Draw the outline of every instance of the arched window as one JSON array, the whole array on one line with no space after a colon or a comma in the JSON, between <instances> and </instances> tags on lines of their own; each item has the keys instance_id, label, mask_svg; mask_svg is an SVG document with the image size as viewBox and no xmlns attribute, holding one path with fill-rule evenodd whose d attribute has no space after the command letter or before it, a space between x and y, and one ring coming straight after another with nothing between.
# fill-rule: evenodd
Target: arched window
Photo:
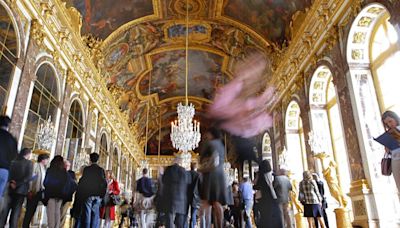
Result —
<instances>
[{"instance_id":1,"label":"arched window","mask_svg":"<svg viewBox=\"0 0 400 228\"><path fill-rule=\"evenodd\" d=\"M370 64L378 99L379 105L381 112L391 109L400 115L400 101L398 98L398 85L400 82L400 78L398 72L400 60L400 47L398 34L388 20L390 15L386 12L377 22L372 31L370 56Z\"/></svg>"},{"instance_id":2,"label":"arched window","mask_svg":"<svg viewBox=\"0 0 400 228\"><path fill-rule=\"evenodd\" d=\"M18 42L16 33L10 16L4 7L0 3L0 110L1 112L5 111L10 90L12 80L17 61L17 46Z\"/></svg>"},{"instance_id":3,"label":"arched window","mask_svg":"<svg viewBox=\"0 0 400 228\"><path fill-rule=\"evenodd\" d=\"M99 162L98 162L101 167L106 168L107 163L106 165L108 153L107 147L108 149L107 138L107 137L105 133L103 133L100 140L99 155Z\"/></svg>"},{"instance_id":4,"label":"arched window","mask_svg":"<svg viewBox=\"0 0 400 228\"><path fill-rule=\"evenodd\" d=\"M294 177L298 180L302 180L302 172L307 169L307 164L305 148L304 134L303 129L302 122L300 116L300 108L297 102L291 101L288 106L286 113L285 121L286 141L286 151L282 151L281 157L285 157L282 162L281 167L289 170L293 173Z\"/></svg>"},{"instance_id":5,"label":"arched window","mask_svg":"<svg viewBox=\"0 0 400 228\"><path fill-rule=\"evenodd\" d=\"M339 175L339 180L345 193L348 193L350 189L350 173L346 148L340 111L337 99L336 90L332 80L332 74L330 70L327 66L319 66L313 75L310 87L310 101L309 101L311 114L312 130L319 138L318 139L322 151L312 151L316 153L324 152L330 154L337 163L342 165L338 167Z\"/></svg>"},{"instance_id":6,"label":"arched window","mask_svg":"<svg viewBox=\"0 0 400 228\"><path fill-rule=\"evenodd\" d=\"M268 132L266 132L263 137L262 146L262 160L266 160L265 159L269 160L272 168L273 166L272 155L271 140L270 136Z\"/></svg>"},{"instance_id":7,"label":"arched window","mask_svg":"<svg viewBox=\"0 0 400 228\"><path fill-rule=\"evenodd\" d=\"M50 118L54 124L56 117L59 103L58 96L58 92L57 79L55 73L53 69L49 64L46 63L41 65L36 73L37 78L35 82L27 119L26 124L22 146L35 149L37 148L37 134L40 124L48 120L46 119Z\"/></svg>"},{"instance_id":8,"label":"arched window","mask_svg":"<svg viewBox=\"0 0 400 228\"><path fill-rule=\"evenodd\" d=\"M65 151L64 157L68 159L69 161L73 162L75 157L77 157L80 152L81 147L82 143L82 139L84 130L83 121L83 115L81 106L77 100L74 100L71 105L69 115L66 136L65 143L65 147L64 151Z\"/></svg>"},{"instance_id":9,"label":"arched window","mask_svg":"<svg viewBox=\"0 0 400 228\"><path fill-rule=\"evenodd\" d=\"M112 166L111 168L113 172L114 176L114 178L118 178L118 167L119 169L118 164L118 150L119 149L115 148L113 153L112 160Z\"/></svg>"}]
</instances>

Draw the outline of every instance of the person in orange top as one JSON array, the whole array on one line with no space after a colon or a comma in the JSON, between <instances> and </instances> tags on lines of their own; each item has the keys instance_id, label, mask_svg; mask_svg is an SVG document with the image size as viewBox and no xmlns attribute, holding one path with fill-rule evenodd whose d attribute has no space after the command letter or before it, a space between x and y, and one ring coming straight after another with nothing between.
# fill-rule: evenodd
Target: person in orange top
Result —
<instances>
[{"instance_id":1,"label":"person in orange top","mask_svg":"<svg viewBox=\"0 0 400 228\"><path fill-rule=\"evenodd\" d=\"M105 220L104 223L104 228L109 228L113 227L113 222L115 219L115 205L113 204L110 196L113 195L118 195L120 194L120 190L118 182L114 179L112 172L112 170L107 170L106 173L107 188L107 192L105 197L103 206L100 209L100 218Z\"/></svg>"}]
</instances>

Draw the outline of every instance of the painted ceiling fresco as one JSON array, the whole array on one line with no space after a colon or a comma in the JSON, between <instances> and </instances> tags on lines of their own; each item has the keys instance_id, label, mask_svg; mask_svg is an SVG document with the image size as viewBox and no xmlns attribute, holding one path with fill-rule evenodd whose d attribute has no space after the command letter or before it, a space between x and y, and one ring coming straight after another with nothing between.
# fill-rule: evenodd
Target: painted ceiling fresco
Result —
<instances>
[{"instance_id":1,"label":"painted ceiling fresco","mask_svg":"<svg viewBox=\"0 0 400 228\"><path fill-rule=\"evenodd\" d=\"M86 34L90 33L102 39L104 39L121 26L131 21L145 16L152 15L154 11L152 1L150 0L67 0L68 4L75 7L82 14L82 34Z\"/></svg>"},{"instance_id":2,"label":"painted ceiling fresco","mask_svg":"<svg viewBox=\"0 0 400 228\"><path fill-rule=\"evenodd\" d=\"M244 23L269 40L273 42L282 43L288 36L288 28L292 19L292 15L298 10L302 11L311 6L311 0L239 0L229 0L225 2L224 15L236 20Z\"/></svg>"},{"instance_id":3,"label":"painted ceiling fresco","mask_svg":"<svg viewBox=\"0 0 400 228\"><path fill-rule=\"evenodd\" d=\"M149 78L151 76L150 93L158 93L159 100L163 100L169 98L177 96L185 96L185 50L175 50L173 51L163 52L151 56L151 61L154 69L139 82L140 91L142 95L148 94ZM212 53L198 50L189 50L189 54L188 61L189 65L188 82L188 95L191 96L201 97L210 100L212 97L216 89L222 86L228 79L222 71L223 57Z\"/></svg>"},{"instance_id":4,"label":"painted ceiling fresco","mask_svg":"<svg viewBox=\"0 0 400 228\"><path fill-rule=\"evenodd\" d=\"M185 46L186 30L188 30L189 46L189 91L190 101L195 102L197 115L202 116L206 106L213 97L216 90L234 77L234 65L256 51L273 61L276 53L282 54L283 49L279 50L290 37L293 15L300 11L304 12L312 5L310 0L189 0L189 24L185 24L186 0L64 0L68 5L76 8L82 15L82 35L90 34L99 40L102 57L99 70L106 81L108 88L139 140L144 138L147 121L149 128L149 136L154 138L159 127L159 117L161 112L161 122L168 122L176 117L176 105L185 94ZM162 150L169 154L169 146L165 145ZM148 104L150 104L149 118L146 117ZM267 83L273 76L265 74ZM149 83L151 96L148 96Z\"/></svg>"}]
</instances>

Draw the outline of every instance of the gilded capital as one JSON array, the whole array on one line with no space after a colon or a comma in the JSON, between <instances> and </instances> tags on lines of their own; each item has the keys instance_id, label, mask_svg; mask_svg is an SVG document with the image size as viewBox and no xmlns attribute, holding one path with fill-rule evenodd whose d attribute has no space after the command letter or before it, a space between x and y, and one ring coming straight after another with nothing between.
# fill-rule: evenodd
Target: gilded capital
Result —
<instances>
[{"instance_id":1,"label":"gilded capital","mask_svg":"<svg viewBox=\"0 0 400 228\"><path fill-rule=\"evenodd\" d=\"M30 37L35 41L38 46L41 46L43 43L44 37L45 39L45 35L43 32L43 25L41 25L37 19L32 19L31 24Z\"/></svg>"}]
</instances>

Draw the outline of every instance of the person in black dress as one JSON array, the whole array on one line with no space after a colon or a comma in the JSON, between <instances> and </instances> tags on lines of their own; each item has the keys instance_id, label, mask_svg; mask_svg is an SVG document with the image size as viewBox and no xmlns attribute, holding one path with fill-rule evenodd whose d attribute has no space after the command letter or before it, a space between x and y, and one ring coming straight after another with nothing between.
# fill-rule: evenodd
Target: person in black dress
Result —
<instances>
[{"instance_id":1,"label":"person in black dress","mask_svg":"<svg viewBox=\"0 0 400 228\"><path fill-rule=\"evenodd\" d=\"M326 212L327 205L326 198L324 192L324 184L319 177L317 173L313 173L312 175L314 180L316 181L319 192L322 198L322 205L321 207L322 215L324 219L325 227L328 228L329 228L328 219ZM318 226L318 219L315 218L314 221L316 225L317 228Z\"/></svg>"},{"instance_id":2,"label":"person in black dress","mask_svg":"<svg viewBox=\"0 0 400 228\"><path fill-rule=\"evenodd\" d=\"M202 146L200 154L200 167L198 171L201 173L200 193L202 212L203 217L201 222L202 227L211 227L210 214L211 206L212 208L212 212L214 216L214 227L219 228L223 228L223 205L226 205L228 201L227 192L226 194L227 189L224 171L225 150L221 138L221 132L215 128L210 128L204 135L206 141Z\"/></svg>"},{"instance_id":3,"label":"person in black dress","mask_svg":"<svg viewBox=\"0 0 400 228\"><path fill-rule=\"evenodd\" d=\"M273 182L272 169L270 164L267 160L263 160L259 166L259 172L257 180L255 182L254 189L261 192L261 198L258 199L259 204L260 218L259 228L282 228L283 226L282 216L281 212L275 191L273 186Z\"/></svg>"}]
</instances>

